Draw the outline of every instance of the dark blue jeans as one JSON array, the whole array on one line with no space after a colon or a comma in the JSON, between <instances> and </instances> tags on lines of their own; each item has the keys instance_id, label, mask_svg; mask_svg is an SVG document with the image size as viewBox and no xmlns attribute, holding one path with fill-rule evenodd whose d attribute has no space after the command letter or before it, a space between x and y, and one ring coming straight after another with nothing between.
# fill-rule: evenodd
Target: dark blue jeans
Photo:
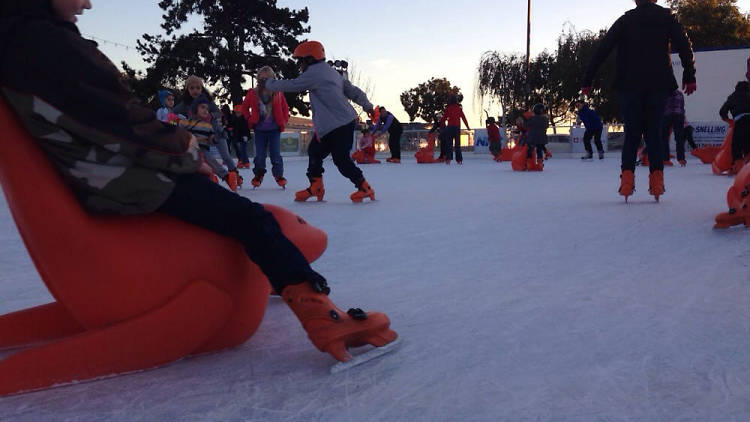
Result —
<instances>
[{"instance_id":1,"label":"dark blue jeans","mask_svg":"<svg viewBox=\"0 0 750 422\"><path fill-rule=\"evenodd\" d=\"M664 160L668 160L670 152L669 147L669 139L670 129L674 131L677 160L685 160L685 152L684 119L684 115L678 114L669 114L663 116L662 129L662 136L664 148Z\"/></svg>"},{"instance_id":2,"label":"dark blue jeans","mask_svg":"<svg viewBox=\"0 0 750 422\"><path fill-rule=\"evenodd\" d=\"M247 151L247 139L243 137L244 138L235 139L233 143L236 151L238 160L242 163L249 163L249 159Z\"/></svg>"},{"instance_id":3,"label":"dark blue jeans","mask_svg":"<svg viewBox=\"0 0 750 422\"><path fill-rule=\"evenodd\" d=\"M460 143L460 127L456 126L447 126L444 130L444 134L446 147L446 159L450 160L453 159L453 149L455 144L455 151L456 161L463 161L461 148Z\"/></svg>"},{"instance_id":4,"label":"dark blue jeans","mask_svg":"<svg viewBox=\"0 0 750 422\"><path fill-rule=\"evenodd\" d=\"M258 265L269 280L275 291L280 294L286 286L300 283L304 281L317 282L324 279L314 271L296 246L282 233L279 225L271 213L265 210L263 206L228 190L210 181L207 177L196 174L180 175L176 180L176 186L171 195L158 211L224 236L237 240L243 246L248 258Z\"/></svg>"},{"instance_id":5,"label":"dark blue jeans","mask_svg":"<svg viewBox=\"0 0 750 422\"><path fill-rule=\"evenodd\" d=\"M626 91L621 91L619 96L623 114L623 122L625 126L625 140L622 155L622 170L635 170L637 151L642 137L645 138L651 172L663 169L663 147L661 133L663 115L669 93L662 91L652 91L640 89Z\"/></svg>"},{"instance_id":6,"label":"dark blue jeans","mask_svg":"<svg viewBox=\"0 0 750 422\"><path fill-rule=\"evenodd\" d=\"M343 176L351 180L358 188L364 179L362 172L354 163L350 155L352 147L355 128L355 121L334 130L323 137L319 141L314 139L310 144L308 151L309 162L307 174L308 178L322 177L324 172L323 161L328 155L332 156L333 160L339 171Z\"/></svg>"},{"instance_id":7,"label":"dark blue jeans","mask_svg":"<svg viewBox=\"0 0 750 422\"><path fill-rule=\"evenodd\" d=\"M262 170L265 174L267 150L270 156L272 165L272 173L275 178L283 177L284 171L280 148L280 131L259 131L255 130L255 137L256 155L254 161L254 172L257 173Z\"/></svg>"}]
</instances>

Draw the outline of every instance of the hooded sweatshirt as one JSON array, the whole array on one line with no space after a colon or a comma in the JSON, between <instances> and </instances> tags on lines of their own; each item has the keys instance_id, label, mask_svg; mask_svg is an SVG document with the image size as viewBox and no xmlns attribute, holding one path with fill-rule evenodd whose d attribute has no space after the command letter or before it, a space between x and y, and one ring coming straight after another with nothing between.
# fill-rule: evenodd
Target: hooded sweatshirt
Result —
<instances>
[{"instance_id":1,"label":"hooded sweatshirt","mask_svg":"<svg viewBox=\"0 0 750 422\"><path fill-rule=\"evenodd\" d=\"M153 110L143 107L121 80L120 72L97 48L96 44L83 38L74 24L56 19L47 0L0 0L0 94L16 112L22 123L38 142L87 210L124 214L137 214L153 212L165 202L174 188L176 175L180 173L194 173L202 163L198 151L189 147L190 134L184 130L158 122ZM10 146L3 153L13 153Z\"/></svg>"},{"instance_id":2,"label":"hooded sweatshirt","mask_svg":"<svg viewBox=\"0 0 750 422\"><path fill-rule=\"evenodd\" d=\"M172 91L163 90L158 92L158 98L162 107L156 112L157 119L168 124L169 120L169 115L172 111L166 104L166 98L173 95Z\"/></svg>"}]
</instances>

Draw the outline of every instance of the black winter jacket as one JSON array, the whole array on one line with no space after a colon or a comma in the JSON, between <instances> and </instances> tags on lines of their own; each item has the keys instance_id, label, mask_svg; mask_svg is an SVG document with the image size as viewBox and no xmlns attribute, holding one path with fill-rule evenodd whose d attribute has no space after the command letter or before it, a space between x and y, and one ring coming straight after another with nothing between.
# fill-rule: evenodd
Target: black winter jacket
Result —
<instances>
[{"instance_id":1,"label":"black winter jacket","mask_svg":"<svg viewBox=\"0 0 750 422\"><path fill-rule=\"evenodd\" d=\"M591 86L595 73L613 49L617 48L617 67L614 87L619 90L645 89L650 90L663 90L666 94L678 89L671 62L670 51L670 40L672 46L679 54L684 69L683 83L695 83L695 66L691 43L683 27L671 13L669 9L664 8L652 3L644 3L627 12L613 24L598 47L585 73L582 83L584 87Z\"/></svg>"}]
</instances>

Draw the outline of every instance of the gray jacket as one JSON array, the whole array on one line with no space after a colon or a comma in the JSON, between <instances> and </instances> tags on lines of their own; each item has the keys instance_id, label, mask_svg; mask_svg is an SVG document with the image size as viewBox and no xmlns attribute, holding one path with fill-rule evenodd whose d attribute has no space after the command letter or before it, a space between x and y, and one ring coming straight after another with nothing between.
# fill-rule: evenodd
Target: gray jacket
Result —
<instances>
[{"instance_id":1,"label":"gray jacket","mask_svg":"<svg viewBox=\"0 0 750 422\"><path fill-rule=\"evenodd\" d=\"M532 146L539 145L546 145L548 141L546 133L549 126L549 119L544 115L534 115L525 123L529 130L527 136L527 143Z\"/></svg>"},{"instance_id":2,"label":"gray jacket","mask_svg":"<svg viewBox=\"0 0 750 422\"><path fill-rule=\"evenodd\" d=\"M313 121L317 134L321 138L339 127L346 125L357 119L357 113L347 100L352 100L366 110L372 109L372 105L369 101L365 93L345 79L335 70L325 62L319 62L308 67L304 73L294 80L267 80L265 86L269 91L296 92L309 91L313 117Z\"/></svg>"}]
</instances>

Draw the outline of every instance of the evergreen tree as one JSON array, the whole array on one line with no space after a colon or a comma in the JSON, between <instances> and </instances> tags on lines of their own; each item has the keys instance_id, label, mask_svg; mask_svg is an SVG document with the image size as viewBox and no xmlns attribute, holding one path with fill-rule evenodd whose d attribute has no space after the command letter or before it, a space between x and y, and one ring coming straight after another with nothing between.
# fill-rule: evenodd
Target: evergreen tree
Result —
<instances>
[{"instance_id":1,"label":"evergreen tree","mask_svg":"<svg viewBox=\"0 0 750 422\"><path fill-rule=\"evenodd\" d=\"M310 28L306 24L309 18L308 9L295 10L277 7L277 0L161 0L159 5L164 11L162 26L165 35L144 34L137 47L149 67L144 74L125 69L131 79L146 79L146 82L132 82L135 87L164 86L182 88L187 75L194 74L204 79L209 86L216 87L216 96L234 103L241 102L245 94L243 86L247 81L246 77L254 75L260 67L267 65L272 67L280 78L293 78L300 75L295 63L289 56L301 41L300 37L309 32ZM290 107L305 115L309 115L309 107L298 94L286 94ZM187 33L178 34L188 20L202 17L203 27Z\"/></svg>"}]
</instances>

